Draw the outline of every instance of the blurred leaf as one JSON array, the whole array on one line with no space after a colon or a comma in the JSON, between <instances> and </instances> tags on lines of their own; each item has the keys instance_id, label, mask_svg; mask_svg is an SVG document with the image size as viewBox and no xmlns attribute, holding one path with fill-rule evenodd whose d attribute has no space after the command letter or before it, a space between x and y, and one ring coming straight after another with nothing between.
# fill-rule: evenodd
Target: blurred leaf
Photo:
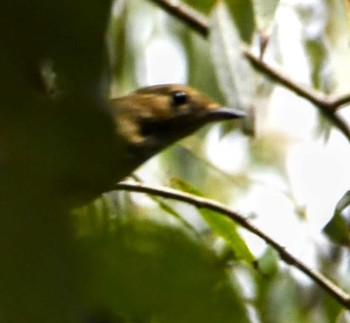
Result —
<instances>
[{"instance_id":1,"label":"blurred leaf","mask_svg":"<svg viewBox=\"0 0 350 323\"><path fill-rule=\"evenodd\" d=\"M115 131L110 115L105 112L105 100L109 87L109 74L105 35L110 13L111 0L82 0L74 1L62 0L40 1L13 0L0 2L0 151L0 252L2 264L0 270L0 322L33 323L37 322L66 323L82 322L83 307L80 288L90 272L77 244L69 210L72 203L82 203L80 197L88 191L88 197L105 180L110 183L116 164L114 156Z\"/></svg>"},{"instance_id":2,"label":"blurred leaf","mask_svg":"<svg viewBox=\"0 0 350 323\"><path fill-rule=\"evenodd\" d=\"M238 231L238 228L234 221L228 218L217 212L212 211L207 209L199 209L202 216L214 232L224 239L228 245L232 250L234 254L234 258L238 260L244 261L250 265L250 266L255 267L256 260Z\"/></svg>"},{"instance_id":3,"label":"blurred leaf","mask_svg":"<svg viewBox=\"0 0 350 323\"><path fill-rule=\"evenodd\" d=\"M251 143L250 148L251 157L254 162L255 166L265 167L263 168L278 170L283 171L285 163L285 152L289 142L288 143L289 138L285 134L281 132L275 132L271 131L271 132L257 138Z\"/></svg>"},{"instance_id":4,"label":"blurred leaf","mask_svg":"<svg viewBox=\"0 0 350 323\"><path fill-rule=\"evenodd\" d=\"M213 231L218 235L223 238L234 253L235 259L240 260L247 262L251 266L255 266L255 258L242 238L238 232L238 228L235 222L226 216L214 211L204 208L198 208L199 211L204 220L205 220ZM188 193L199 196L203 197L202 193L188 183L178 178L173 178L172 181L176 188Z\"/></svg>"},{"instance_id":5,"label":"blurred leaf","mask_svg":"<svg viewBox=\"0 0 350 323\"><path fill-rule=\"evenodd\" d=\"M328 67L329 63L329 58L328 49L325 44L323 38L319 37L313 39L309 39L305 41L305 48L308 55L310 61L309 65L311 69L311 77L313 85L316 89L324 90L327 92L329 84L329 80L326 79L327 75L326 76L325 71Z\"/></svg>"},{"instance_id":6,"label":"blurred leaf","mask_svg":"<svg viewBox=\"0 0 350 323\"><path fill-rule=\"evenodd\" d=\"M0 210L0 253L1 257L0 276L1 291L0 296L0 322L33 323L42 322L59 323L63 322L70 323L81 322L81 317L83 306L80 296L80 287L89 271L85 266L85 260L76 244L75 238L72 231L69 214L61 210L59 206L55 205L50 201L34 200L33 192L28 192L24 187L23 191L16 186L14 190L10 185L6 185L2 176L0 188L0 197L1 201Z\"/></svg>"},{"instance_id":7,"label":"blurred leaf","mask_svg":"<svg viewBox=\"0 0 350 323\"><path fill-rule=\"evenodd\" d=\"M350 243L350 230L348 221L343 213L344 210L350 206L350 191L347 191L337 204L336 208L332 218L326 225L323 229L323 232L327 235L329 239L338 244L344 245L349 247Z\"/></svg>"},{"instance_id":8,"label":"blurred leaf","mask_svg":"<svg viewBox=\"0 0 350 323\"><path fill-rule=\"evenodd\" d=\"M339 1L327 0L328 13L327 26L327 37L329 37L331 43L335 42L339 40L339 36L348 38L350 34L350 0L345 0ZM332 46L332 52L338 50L338 48Z\"/></svg>"},{"instance_id":9,"label":"blurred leaf","mask_svg":"<svg viewBox=\"0 0 350 323\"><path fill-rule=\"evenodd\" d=\"M347 13L347 15L349 23L349 28L350 26L350 1L348 0L343 0L344 5L346 13Z\"/></svg>"},{"instance_id":10,"label":"blurred leaf","mask_svg":"<svg viewBox=\"0 0 350 323\"><path fill-rule=\"evenodd\" d=\"M341 212L349 206L350 206L350 191L347 191L338 202L336 206L336 210L341 213Z\"/></svg>"},{"instance_id":11,"label":"blurred leaf","mask_svg":"<svg viewBox=\"0 0 350 323\"><path fill-rule=\"evenodd\" d=\"M225 4L227 5L237 27L240 37L243 41L247 43L251 43L254 31L255 31L255 17L253 3L251 0L229 0L227 1L218 1L218 6Z\"/></svg>"},{"instance_id":12,"label":"blurred leaf","mask_svg":"<svg viewBox=\"0 0 350 323\"><path fill-rule=\"evenodd\" d=\"M191 323L195 322L210 323L215 322L226 323L245 323L249 322L241 297L239 289L234 285L224 266L220 265L219 259L204 245L199 241L179 230L171 227L143 221L129 221L120 225L113 235L87 238L83 243L92 259L92 266L96 271L96 281L92 281L89 285L90 303L101 305L96 308L96 312L107 312L112 316L121 314L136 321L162 323Z\"/></svg>"},{"instance_id":13,"label":"blurred leaf","mask_svg":"<svg viewBox=\"0 0 350 323\"><path fill-rule=\"evenodd\" d=\"M325 294L322 300L322 304L321 305L324 312L324 318L326 322L347 323L349 318L349 312L341 305L334 298L327 294Z\"/></svg>"},{"instance_id":14,"label":"blurred leaf","mask_svg":"<svg viewBox=\"0 0 350 323\"><path fill-rule=\"evenodd\" d=\"M181 215L178 211L163 199L159 197L152 195L148 194L149 198L150 198L155 202L156 202L160 209L169 214L175 218L186 227L192 231L193 231L193 228L190 223L187 222Z\"/></svg>"},{"instance_id":15,"label":"blurred leaf","mask_svg":"<svg viewBox=\"0 0 350 323\"><path fill-rule=\"evenodd\" d=\"M278 272L279 268L278 263L280 258L279 258L278 254L275 250L270 247L268 247L265 251L263 255L257 260L257 265L258 269L262 272L263 275L272 276L273 276Z\"/></svg>"},{"instance_id":16,"label":"blurred leaf","mask_svg":"<svg viewBox=\"0 0 350 323\"><path fill-rule=\"evenodd\" d=\"M248 112L248 118L244 121L251 124L246 128L254 129L254 115L250 113L253 106L254 93L255 89L254 74L250 65L242 54L241 47L241 43L238 32L234 24L229 15L227 8L224 3L219 2L212 13L211 20L210 38L212 57L221 89L225 96L227 102L230 107L236 108Z\"/></svg>"},{"instance_id":17,"label":"blurred leaf","mask_svg":"<svg viewBox=\"0 0 350 323\"><path fill-rule=\"evenodd\" d=\"M189 183L182 179L173 177L171 180L172 187L173 187L182 191L190 194L199 196L203 197L203 194L196 188Z\"/></svg>"},{"instance_id":18,"label":"blurred leaf","mask_svg":"<svg viewBox=\"0 0 350 323\"><path fill-rule=\"evenodd\" d=\"M301 34L302 44L307 55L309 62L308 66L310 69L312 83L315 88L329 94L333 86L331 76L332 69L330 65L331 61L329 52L330 48L330 42L326 34L329 22L329 14L326 7L322 5L318 6L317 3L311 3L308 5L304 5L296 6L296 13L297 13L302 25ZM328 11L332 11L330 7Z\"/></svg>"},{"instance_id":19,"label":"blurred leaf","mask_svg":"<svg viewBox=\"0 0 350 323\"><path fill-rule=\"evenodd\" d=\"M114 4L116 5L118 10L115 9L110 28L111 50L110 48L111 55L112 71L113 75L112 92L111 90L113 96L119 96L127 92L136 85L135 57L136 55L134 48L131 44L129 28L129 15L131 14L132 10L130 2L124 1L119 1Z\"/></svg>"},{"instance_id":20,"label":"blurred leaf","mask_svg":"<svg viewBox=\"0 0 350 323\"><path fill-rule=\"evenodd\" d=\"M224 102L224 98L222 92L220 91L218 82L212 82L208 80L216 79L216 74L215 67L211 58L210 47L209 42L198 35L194 34L187 29L186 28L186 33L183 39L184 45L186 49L187 53L188 71L188 83L193 86L200 89L205 93L209 95L214 99L219 102Z\"/></svg>"},{"instance_id":21,"label":"blurred leaf","mask_svg":"<svg viewBox=\"0 0 350 323\"><path fill-rule=\"evenodd\" d=\"M268 1L262 0L255 0L254 2L253 0L254 5L254 9L256 18L257 25L259 30L265 30L269 28L273 22L278 7L280 3L280 0L272 0Z\"/></svg>"},{"instance_id":22,"label":"blurred leaf","mask_svg":"<svg viewBox=\"0 0 350 323\"><path fill-rule=\"evenodd\" d=\"M260 322L269 323L288 323L292 322L299 323L317 323L321 322L325 323L332 322L321 319L318 315L315 316L314 308L312 304L315 299L315 295L310 295L310 286L303 287L288 273L281 271L272 276L266 277L257 271L256 277L258 281L256 293L256 299L255 304L260 316L259 315ZM313 300L309 297L313 296Z\"/></svg>"},{"instance_id":23,"label":"blurred leaf","mask_svg":"<svg viewBox=\"0 0 350 323\"><path fill-rule=\"evenodd\" d=\"M210 12L211 9L214 5L216 1L217 0L185 0L184 2L188 4L193 8L196 10L201 11L201 12L206 14Z\"/></svg>"}]
</instances>

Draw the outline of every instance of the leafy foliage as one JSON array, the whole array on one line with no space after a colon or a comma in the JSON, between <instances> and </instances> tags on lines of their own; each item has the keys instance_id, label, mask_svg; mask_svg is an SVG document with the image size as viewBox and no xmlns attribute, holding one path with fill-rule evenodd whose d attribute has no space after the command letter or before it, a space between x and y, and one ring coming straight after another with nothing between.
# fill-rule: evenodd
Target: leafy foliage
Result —
<instances>
[{"instance_id":1,"label":"leafy foliage","mask_svg":"<svg viewBox=\"0 0 350 323\"><path fill-rule=\"evenodd\" d=\"M322 322L346 322L350 318L344 307L317 284L283 262L273 249L251 235L240 231L236 224L218 213L150 196L111 192L89 205L71 210L112 184L119 167L113 123L107 111L106 98L124 93L152 80L159 82L189 83L230 106L246 111L248 121L243 130L236 124L208 127L155 157L137 172L140 178L149 182L174 186L183 191L220 201L251 217L251 221L305 262L320 270L341 288L348 289L349 205L349 146L341 132L312 105L289 91L271 82L263 69L254 72L242 48L246 43L264 64L279 65L297 88L307 87L326 104L348 92L349 77L348 28L349 1L309 1L284 4L279 1L186 1L190 6L207 16L209 39L203 39L176 17L171 17L161 8L145 0L129 0L47 1L0 1L0 257L0 322L151 322L155 323L188 322ZM340 115L349 125L348 110L337 105L331 113L342 108ZM327 131L326 140L319 135Z\"/></svg>"}]
</instances>

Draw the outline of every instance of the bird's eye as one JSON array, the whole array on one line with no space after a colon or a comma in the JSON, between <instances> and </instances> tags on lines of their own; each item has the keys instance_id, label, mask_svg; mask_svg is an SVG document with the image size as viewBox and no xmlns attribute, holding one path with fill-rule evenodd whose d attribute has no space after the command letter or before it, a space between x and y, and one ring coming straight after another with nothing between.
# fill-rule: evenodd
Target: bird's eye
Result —
<instances>
[{"instance_id":1,"label":"bird's eye","mask_svg":"<svg viewBox=\"0 0 350 323\"><path fill-rule=\"evenodd\" d=\"M173 104L177 106L180 105L187 103L189 98L186 92L182 91L174 91L173 90L172 95Z\"/></svg>"}]
</instances>

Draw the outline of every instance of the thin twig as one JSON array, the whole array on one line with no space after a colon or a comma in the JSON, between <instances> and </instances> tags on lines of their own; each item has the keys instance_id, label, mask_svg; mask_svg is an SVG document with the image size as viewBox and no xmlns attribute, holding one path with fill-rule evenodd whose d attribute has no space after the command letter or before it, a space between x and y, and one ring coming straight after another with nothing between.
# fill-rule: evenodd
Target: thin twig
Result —
<instances>
[{"instance_id":1,"label":"thin twig","mask_svg":"<svg viewBox=\"0 0 350 323\"><path fill-rule=\"evenodd\" d=\"M209 28L207 18L200 13L189 6L185 4L175 0L170 1L168 0L149 0L163 8L166 12L175 17L186 24L204 37L208 37Z\"/></svg>"},{"instance_id":2,"label":"thin twig","mask_svg":"<svg viewBox=\"0 0 350 323\"><path fill-rule=\"evenodd\" d=\"M339 109L339 108L349 104L350 102L350 94L346 94L346 95L341 96L335 99L332 104L334 109L335 110Z\"/></svg>"},{"instance_id":3,"label":"thin twig","mask_svg":"<svg viewBox=\"0 0 350 323\"><path fill-rule=\"evenodd\" d=\"M135 192L140 192L155 195L188 203L199 208L206 208L220 213L230 218L252 233L258 236L277 251L285 262L297 268L314 281L328 293L333 296L336 300L350 310L350 295L345 292L327 278L317 271L310 268L290 253L281 245L255 226L245 217L231 210L225 206L213 200L181 192L173 189L162 187L158 188L142 184L127 182L121 182L115 186L115 190L123 190Z\"/></svg>"},{"instance_id":4,"label":"thin twig","mask_svg":"<svg viewBox=\"0 0 350 323\"><path fill-rule=\"evenodd\" d=\"M248 59L253 65L257 69L264 73L264 74L293 92L313 103L326 118L328 118L331 123L343 133L346 138L350 141L350 129L344 119L334 113L339 107L350 103L350 95L345 95L339 98L333 99L312 89L309 89L301 86L285 76L282 72L268 65L260 58L254 55L249 50L243 50L243 52ZM175 0L149 0L161 7L172 16L176 17L203 36L206 37L209 35L209 23L208 19L191 7Z\"/></svg>"},{"instance_id":5,"label":"thin twig","mask_svg":"<svg viewBox=\"0 0 350 323\"><path fill-rule=\"evenodd\" d=\"M274 81L282 85L298 95L304 98L315 105L324 116L345 135L350 142L350 129L346 122L339 116L335 114L335 107L340 105L345 104L345 99L349 100L349 97L345 97L341 100L333 100L325 95L321 93L311 89L307 88L295 83L294 81L289 78L281 71L276 68L271 66L264 62L259 58L254 55L251 51L245 48L243 51L244 54L254 67L265 74L267 76Z\"/></svg>"}]
</instances>

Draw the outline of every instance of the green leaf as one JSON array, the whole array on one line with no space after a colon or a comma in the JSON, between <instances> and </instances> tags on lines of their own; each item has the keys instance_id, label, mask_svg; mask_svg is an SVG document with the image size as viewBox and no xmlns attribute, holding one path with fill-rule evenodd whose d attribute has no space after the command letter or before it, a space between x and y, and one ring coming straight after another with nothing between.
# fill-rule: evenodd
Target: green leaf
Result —
<instances>
[{"instance_id":1,"label":"green leaf","mask_svg":"<svg viewBox=\"0 0 350 323\"><path fill-rule=\"evenodd\" d=\"M157 203L160 209L172 216L180 222L187 228L190 229L191 233L194 230L190 223L185 220L178 211L167 202L163 199L159 197L152 195L148 194L149 198L150 198L155 202Z\"/></svg>"},{"instance_id":2,"label":"green leaf","mask_svg":"<svg viewBox=\"0 0 350 323\"><path fill-rule=\"evenodd\" d=\"M323 231L329 239L338 244L346 246L350 246L350 233L348 220L344 217L343 212L346 208L350 206L350 191L347 191L337 204L332 218L326 225L323 229Z\"/></svg>"},{"instance_id":3,"label":"green leaf","mask_svg":"<svg viewBox=\"0 0 350 323\"><path fill-rule=\"evenodd\" d=\"M187 182L179 178L175 178L175 177L171 179L171 183L173 187L187 193L203 197L203 195L200 190L199 190Z\"/></svg>"},{"instance_id":4,"label":"green leaf","mask_svg":"<svg viewBox=\"0 0 350 323\"><path fill-rule=\"evenodd\" d=\"M247 43L251 43L252 39L255 29L255 24L254 9L253 4L251 0L230 0L225 2L226 6L227 5L237 27L240 37L243 41ZM220 0L219 5L225 3Z\"/></svg>"},{"instance_id":5,"label":"green leaf","mask_svg":"<svg viewBox=\"0 0 350 323\"><path fill-rule=\"evenodd\" d=\"M209 323L215 322L226 323L249 323L240 290L218 258L208 247L199 240L179 229L146 221L128 221L119 225L114 235L89 237L82 242L91 258L91 266L95 271L96 275L87 285L90 297L88 302L94 306L102 304L98 309L109 312L112 317L120 314L137 322L178 323L190 323L194 322Z\"/></svg>"},{"instance_id":6,"label":"green leaf","mask_svg":"<svg viewBox=\"0 0 350 323\"><path fill-rule=\"evenodd\" d=\"M327 46L323 37L319 37L312 39L307 39L305 42L305 47L310 63L309 65L311 69L311 77L313 86L317 89L328 91L329 80L327 80L327 76L325 73L325 71L329 65L330 61L329 58L329 54Z\"/></svg>"},{"instance_id":7,"label":"green leaf","mask_svg":"<svg viewBox=\"0 0 350 323\"><path fill-rule=\"evenodd\" d=\"M279 0L271 0L267 1L263 0L255 0L254 3L254 9L256 16L256 20L259 30L265 30L269 28L274 20L275 15L280 2Z\"/></svg>"},{"instance_id":8,"label":"green leaf","mask_svg":"<svg viewBox=\"0 0 350 323\"><path fill-rule=\"evenodd\" d=\"M234 23L230 17L227 6L220 1L213 11L211 18L210 41L213 61L216 69L216 74L219 81L219 86L225 97L227 104L231 107L247 111L249 117L247 119L249 124L246 129L253 129L254 118L252 112L255 87L254 73L250 65L242 53L241 46L241 42L238 31ZM252 130L249 132L255 132Z\"/></svg>"},{"instance_id":9,"label":"green leaf","mask_svg":"<svg viewBox=\"0 0 350 323\"><path fill-rule=\"evenodd\" d=\"M186 3L196 10L200 11L206 14L208 13L215 3L216 0L185 0L184 2Z\"/></svg>"},{"instance_id":10,"label":"green leaf","mask_svg":"<svg viewBox=\"0 0 350 323\"><path fill-rule=\"evenodd\" d=\"M136 86L136 77L135 64L137 54L130 39L130 31L128 27L130 24L129 17L134 11L130 2L119 2L118 8L119 10L113 14L110 28L111 52L111 61L113 81L112 86L113 84L112 94L117 96L126 93Z\"/></svg>"},{"instance_id":11,"label":"green leaf","mask_svg":"<svg viewBox=\"0 0 350 323\"><path fill-rule=\"evenodd\" d=\"M350 206L350 190L346 192L338 202L336 206L336 210L339 212L341 212L345 209Z\"/></svg>"},{"instance_id":12,"label":"green leaf","mask_svg":"<svg viewBox=\"0 0 350 323\"><path fill-rule=\"evenodd\" d=\"M234 252L235 259L245 261L250 265L254 267L255 263L255 258L249 249L244 240L239 233L235 222L222 214L211 210L202 208L198 208L200 213L203 218L214 232L224 239L230 248ZM176 178L177 179L172 179L172 183L176 185L176 188L188 193L199 196L203 197L203 194L199 190L192 186L188 183L180 179Z\"/></svg>"},{"instance_id":13,"label":"green leaf","mask_svg":"<svg viewBox=\"0 0 350 323\"><path fill-rule=\"evenodd\" d=\"M241 236L237 229L237 225L230 219L217 212L212 211L207 209L199 209L200 213L205 220L214 232L223 238L232 250L236 259L241 260L247 262L251 266L255 267L255 258L249 249L244 240Z\"/></svg>"},{"instance_id":14,"label":"green leaf","mask_svg":"<svg viewBox=\"0 0 350 323\"><path fill-rule=\"evenodd\" d=\"M264 253L258 260L258 268L264 275L273 276L277 273L278 273L278 262L280 258L279 258L278 254L275 250L270 247L268 247Z\"/></svg>"}]
</instances>

